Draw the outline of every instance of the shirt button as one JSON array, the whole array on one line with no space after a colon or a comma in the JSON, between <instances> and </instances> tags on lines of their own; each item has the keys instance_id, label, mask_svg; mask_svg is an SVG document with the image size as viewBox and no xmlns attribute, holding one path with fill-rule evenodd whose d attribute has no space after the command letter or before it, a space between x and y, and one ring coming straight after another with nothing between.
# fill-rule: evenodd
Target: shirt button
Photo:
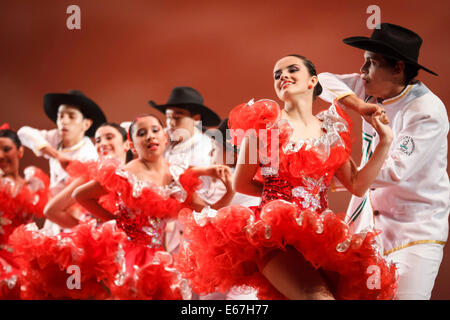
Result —
<instances>
[{"instance_id":1,"label":"shirt button","mask_svg":"<svg viewBox=\"0 0 450 320\"><path fill-rule=\"evenodd\" d=\"M381 213L377 210L374 210L374 215L377 216Z\"/></svg>"}]
</instances>

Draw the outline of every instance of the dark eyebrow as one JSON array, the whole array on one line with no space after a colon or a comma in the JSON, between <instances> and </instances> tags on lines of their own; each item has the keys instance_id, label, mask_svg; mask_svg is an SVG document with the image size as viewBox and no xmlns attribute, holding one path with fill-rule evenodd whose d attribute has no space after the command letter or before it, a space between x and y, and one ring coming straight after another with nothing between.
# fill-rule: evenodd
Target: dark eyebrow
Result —
<instances>
[{"instance_id":1,"label":"dark eyebrow","mask_svg":"<svg viewBox=\"0 0 450 320\"><path fill-rule=\"evenodd\" d=\"M290 67L300 66L296 64L293 64L286 67L287 68L292 68ZM275 74L281 71L281 69L279 69L275 71L274 74Z\"/></svg>"},{"instance_id":2,"label":"dark eyebrow","mask_svg":"<svg viewBox=\"0 0 450 320\"><path fill-rule=\"evenodd\" d=\"M70 111L58 111L57 114L61 114L65 113L71 115L76 114L76 112L72 111L68 110Z\"/></svg>"}]
</instances>

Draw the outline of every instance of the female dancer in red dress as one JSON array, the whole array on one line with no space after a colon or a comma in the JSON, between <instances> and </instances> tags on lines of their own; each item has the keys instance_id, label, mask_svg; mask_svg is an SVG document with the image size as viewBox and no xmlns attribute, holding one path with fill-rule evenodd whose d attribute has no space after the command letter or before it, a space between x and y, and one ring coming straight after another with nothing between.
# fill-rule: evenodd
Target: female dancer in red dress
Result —
<instances>
[{"instance_id":1,"label":"female dancer in red dress","mask_svg":"<svg viewBox=\"0 0 450 320\"><path fill-rule=\"evenodd\" d=\"M96 130L95 137L95 144L101 160L84 162L70 160L66 169L72 180L62 191L49 200L44 210L45 216L65 228L71 228L70 232L66 231L56 235L49 235L43 230L38 230L34 224L28 224L16 229L11 236L11 245L14 249L15 260L21 272L19 276L22 286L22 291L17 298L26 299L101 299L111 297L107 286L114 281L115 274L119 273L121 265L115 261L119 253L120 248L119 244L126 236L112 224L99 225L72 199L72 192L79 186L94 178L99 164L103 160L107 158L112 159L118 163L124 163L127 149L127 135L126 130L114 123L105 123ZM71 278L75 279L79 270L79 286L72 283Z\"/></svg>"},{"instance_id":2,"label":"female dancer in red dress","mask_svg":"<svg viewBox=\"0 0 450 320\"><path fill-rule=\"evenodd\" d=\"M335 104L314 116L312 112L313 99L322 91L313 64L302 56L293 55L284 57L275 64L274 73L275 92L284 105L282 110L275 101L262 100L241 105L232 110L229 117L229 124L237 145L241 144L241 151L233 182L236 192L262 196L261 205L254 211L241 206L232 206L221 209L216 213L193 215L188 212L179 217L185 225L185 241L179 254L178 267L189 280L193 289L200 293L209 293L216 289L225 292L235 285L247 285L258 289L258 296L262 299L393 299L396 287L395 267L383 260L375 245L373 233L351 234L348 225L328 208L327 190L334 175L352 193L362 195L374 180L385 159L392 140L392 131L380 121L384 116L382 112L373 113L372 119L380 139L380 143L367 164L359 170L350 158L351 148L351 120L339 106ZM260 169L263 185L253 179ZM331 281L331 274L337 277L337 284Z\"/></svg>"},{"instance_id":3,"label":"female dancer in red dress","mask_svg":"<svg viewBox=\"0 0 450 320\"><path fill-rule=\"evenodd\" d=\"M47 218L64 228L71 228L78 225L80 218L83 219L83 210L72 197L73 191L78 187L94 178L98 168L98 161L90 161L86 162L74 161L70 161L66 169L72 180L65 188L51 199L45 208L44 213ZM100 161L107 159L114 159L121 164L125 164L127 160L129 147L127 141L127 133L124 128L115 123L104 123L96 130L94 142Z\"/></svg>"},{"instance_id":4,"label":"female dancer in red dress","mask_svg":"<svg viewBox=\"0 0 450 320\"><path fill-rule=\"evenodd\" d=\"M228 204L234 195L232 188L231 173L226 166L214 166L203 168L182 168L171 165L164 159L163 155L168 139L160 121L153 116L147 115L137 118L130 127L129 135L133 152L137 154L137 158L123 167L119 167L114 162L104 162L98 171L97 178L75 190L75 199L91 213L103 220L116 220L118 227L126 233L127 239L121 243L124 251L124 268L115 282L110 288L114 297L124 299L172 299L189 298L189 289L177 270L173 268L172 257L164 248L164 233L165 225L168 220L177 218L179 211L184 208L202 209L207 204L196 195L195 191L200 183L198 176L207 175L221 179L229 191L212 207L219 208Z\"/></svg>"},{"instance_id":5,"label":"female dancer in red dress","mask_svg":"<svg viewBox=\"0 0 450 320\"><path fill-rule=\"evenodd\" d=\"M0 299L18 299L20 296L20 282L18 278L20 274L20 270L14 257L12 248L9 242L9 238L12 232L19 226L39 219L43 217L43 210L48 198L49 177L42 171L35 167L27 167L24 171L25 179L19 173L19 161L23 157L24 149L16 133L9 129L9 125L5 124L0 127Z\"/></svg>"}]
</instances>

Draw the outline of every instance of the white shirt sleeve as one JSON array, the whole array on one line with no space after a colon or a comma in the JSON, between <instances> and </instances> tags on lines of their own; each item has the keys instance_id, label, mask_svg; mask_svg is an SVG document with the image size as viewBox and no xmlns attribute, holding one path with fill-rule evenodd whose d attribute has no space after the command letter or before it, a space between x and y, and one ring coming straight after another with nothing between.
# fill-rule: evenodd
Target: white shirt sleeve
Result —
<instances>
[{"instance_id":1,"label":"white shirt sleeve","mask_svg":"<svg viewBox=\"0 0 450 320\"><path fill-rule=\"evenodd\" d=\"M47 130L40 130L27 126L23 126L25 127L20 128L17 133L22 144L33 151L36 156L42 156L41 149L47 146L51 146L54 148L56 148L59 141L59 135L57 129Z\"/></svg>"},{"instance_id":2,"label":"white shirt sleeve","mask_svg":"<svg viewBox=\"0 0 450 320\"><path fill-rule=\"evenodd\" d=\"M403 118L403 129L395 135L389 154L375 181L372 186L377 187L388 186L406 180L421 170L436 154L446 139L449 128L449 122L444 119L447 117L440 116L431 112L427 112L424 108L414 104L409 107L404 111Z\"/></svg>"},{"instance_id":3,"label":"white shirt sleeve","mask_svg":"<svg viewBox=\"0 0 450 320\"><path fill-rule=\"evenodd\" d=\"M335 99L339 100L341 98L351 94L356 94L359 98L364 99L365 97L365 91L364 87L363 82L359 74L355 73L351 74L338 75L326 72L318 74L319 82L323 89L320 98L326 101L332 103Z\"/></svg>"}]
</instances>

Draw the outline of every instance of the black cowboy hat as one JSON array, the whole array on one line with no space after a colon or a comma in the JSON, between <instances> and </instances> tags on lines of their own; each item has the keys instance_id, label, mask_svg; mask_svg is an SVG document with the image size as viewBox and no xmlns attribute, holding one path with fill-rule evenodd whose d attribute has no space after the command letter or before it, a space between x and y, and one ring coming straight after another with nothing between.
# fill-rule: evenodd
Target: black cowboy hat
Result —
<instances>
[{"instance_id":1,"label":"black cowboy hat","mask_svg":"<svg viewBox=\"0 0 450 320\"><path fill-rule=\"evenodd\" d=\"M77 107L85 118L91 119L93 122L90 128L86 131L85 136L93 137L97 128L102 124L106 122L106 118L100 107L93 101L87 97L79 90L69 90L68 93L49 93L44 95L44 110L46 114L55 124L57 120L57 113L60 105L65 104Z\"/></svg>"},{"instance_id":2,"label":"black cowboy hat","mask_svg":"<svg viewBox=\"0 0 450 320\"><path fill-rule=\"evenodd\" d=\"M415 66L437 76L436 73L426 68L418 63L419 50L422 43L422 38L414 32L403 27L389 23L380 23L374 30L370 38L359 36L342 39L344 43L357 48L372 52L381 54L390 58L404 61L404 62Z\"/></svg>"},{"instance_id":3,"label":"black cowboy hat","mask_svg":"<svg viewBox=\"0 0 450 320\"><path fill-rule=\"evenodd\" d=\"M192 115L199 114L201 115L202 125L207 127L216 126L220 123L220 118L214 111L207 107L203 105L203 98L201 94L193 88L189 87L175 87L172 91L166 104L161 105L157 105L154 101L149 101L149 105L163 113L165 113L167 108L174 107L184 109L190 112Z\"/></svg>"}]
</instances>

